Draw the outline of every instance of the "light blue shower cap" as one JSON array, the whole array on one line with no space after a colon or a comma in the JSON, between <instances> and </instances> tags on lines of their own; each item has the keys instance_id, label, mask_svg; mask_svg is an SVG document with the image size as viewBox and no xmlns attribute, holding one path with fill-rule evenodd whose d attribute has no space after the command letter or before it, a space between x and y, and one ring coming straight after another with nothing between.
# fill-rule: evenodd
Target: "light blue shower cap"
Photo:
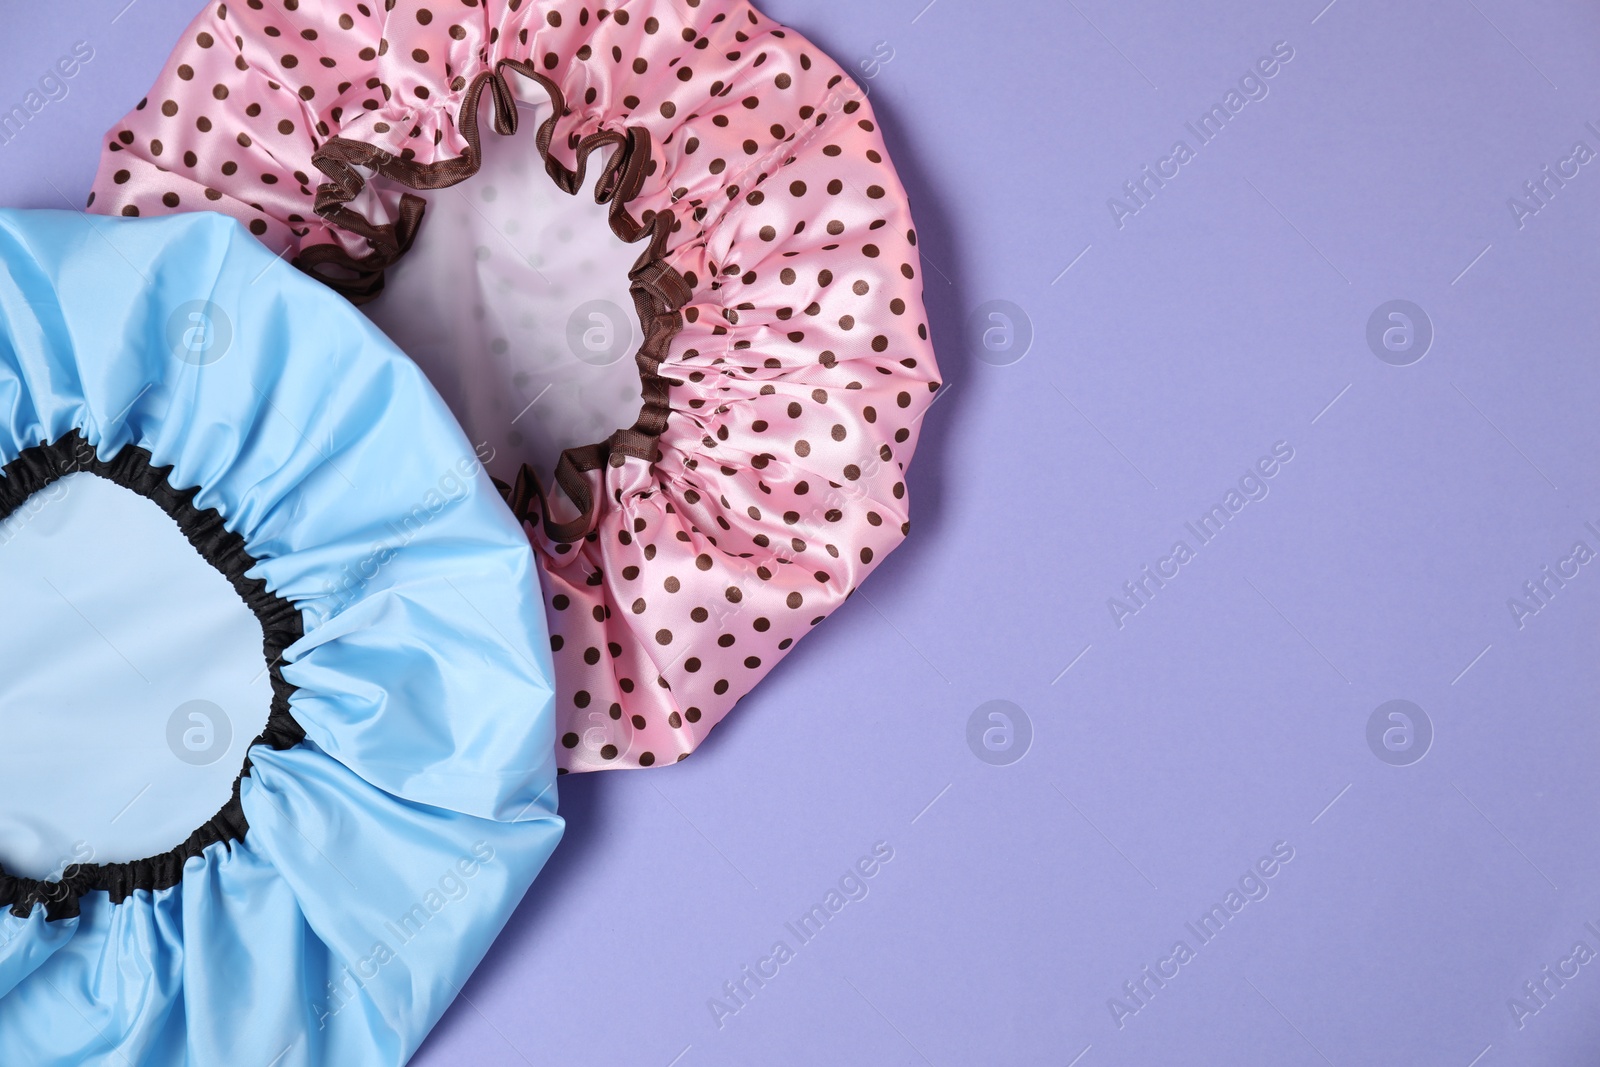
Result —
<instances>
[{"instance_id":1,"label":"light blue shower cap","mask_svg":"<svg viewBox=\"0 0 1600 1067\"><path fill-rule=\"evenodd\" d=\"M530 546L457 424L419 370L341 297L278 260L234 221L205 212L150 220L109 220L68 212L0 212L0 519L65 476L99 475L156 503L261 621L272 708L224 808L167 853L130 862L68 865L55 880L0 875L0 1065L398 1065L408 1060L484 954L558 841L550 651ZM73 747L95 724L60 721L53 750L26 753L39 768L0 790L36 789L49 798L95 787L74 777ZM43 656L0 657L0 673L71 686L74 648L66 641ZM149 628L180 626L184 604L154 601L138 609ZM7 719L20 711L0 700L0 737L15 736ZM8 592L4 611L30 610Z\"/></svg>"}]
</instances>

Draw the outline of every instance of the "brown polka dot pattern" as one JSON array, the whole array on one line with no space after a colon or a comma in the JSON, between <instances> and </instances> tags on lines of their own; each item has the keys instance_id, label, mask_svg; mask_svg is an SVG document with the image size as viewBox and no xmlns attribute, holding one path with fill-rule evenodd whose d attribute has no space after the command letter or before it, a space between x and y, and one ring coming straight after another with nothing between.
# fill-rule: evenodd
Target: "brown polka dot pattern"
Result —
<instances>
[{"instance_id":1,"label":"brown polka dot pattern","mask_svg":"<svg viewBox=\"0 0 1600 1067\"><path fill-rule=\"evenodd\" d=\"M402 0L285 5L250 0L209 6L188 30L152 94L107 136L91 210L130 215L209 209L230 213L273 248L359 301L380 293L383 269L406 251L424 214L423 192L469 179L479 167L478 101L487 92L498 131L514 125L507 78L535 78L557 103L556 115L536 135L554 181L576 189L596 151L612 150L596 186L619 236L645 245L632 279L646 340L639 359L646 403L637 424L575 455L561 487L592 502L589 520L573 530L543 514L538 492L514 492L540 566L558 680L558 758L563 771L649 766L681 760L799 639L841 603L909 530L904 474L938 381L922 303L921 265L908 207L867 101L839 67L801 37L732 0L672 0L604 6L555 0ZM368 186L374 170L394 181Z\"/></svg>"}]
</instances>

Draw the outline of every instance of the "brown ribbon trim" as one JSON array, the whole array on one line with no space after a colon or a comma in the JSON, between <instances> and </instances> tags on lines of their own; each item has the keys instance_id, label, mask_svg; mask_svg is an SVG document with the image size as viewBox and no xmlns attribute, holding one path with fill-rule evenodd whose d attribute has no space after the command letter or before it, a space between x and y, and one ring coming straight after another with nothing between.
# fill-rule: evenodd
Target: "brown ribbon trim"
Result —
<instances>
[{"instance_id":1,"label":"brown ribbon trim","mask_svg":"<svg viewBox=\"0 0 1600 1067\"><path fill-rule=\"evenodd\" d=\"M478 74L466 90L457 122L468 149L462 156L423 165L364 142L337 136L315 149L311 162L330 180L318 187L314 211L333 225L366 238L373 252L358 260L336 244L314 246L297 255L294 265L361 305L382 293L385 271L410 250L423 219L427 201L408 192L402 195L397 221L379 226L349 206L367 183L357 166L365 166L412 189L431 190L452 186L477 173L483 159L476 111L486 86L494 103L494 129L503 136L517 132L516 99L504 75L507 68L542 85L553 103L553 112L536 132L536 145L551 178L562 191L573 195L583 186L589 154L610 145L620 146L596 180L595 202L610 205L608 220L612 231L627 244L651 238L630 272L630 289L645 338L635 358L640 372L642 407L634 426L618 430L605 441L566 450L557 462L555 481L579 510L579 516L561 524L553 520L547 494L535 473L524 463L513 487L496 482L518 520L538 522L562 551L591 533L597 514L588 473L633 456L653 464L659 457L658 439L670 416L669 389L683 382L658 373L674 336L683 328L680 310L693 296L689 284L664 258L674 215L649 211L640 222L626 208L639 193L651 166L651 137L644 127L597 131L573 144L577 166L570 170L551 154L557 119L569 113L558 85L527 61L501 60L495 70Z\"/></svg>"}]
</instances>

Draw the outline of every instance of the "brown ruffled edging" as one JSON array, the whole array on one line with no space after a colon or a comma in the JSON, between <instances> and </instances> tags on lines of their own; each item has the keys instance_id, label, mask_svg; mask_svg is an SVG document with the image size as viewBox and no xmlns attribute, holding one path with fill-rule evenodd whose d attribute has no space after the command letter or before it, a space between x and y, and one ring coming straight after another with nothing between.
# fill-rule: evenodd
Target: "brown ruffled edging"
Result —
<instances>
[{"instance_id":1,"label":"brown ruffled edging","mask_svg":"<svg viewBox=\"0 0 1600 1067\"><path fill-rule=\"evenodd\" d=\"M281 751L300 743L306 735L289 710L295 688L283 678L280 667L284 651L304 634L301 616L292 604L273 593L261 579L247 577L258 561L246 551L243 536L227 529L219 512L194 506L198 488L179 490L168 481L173 467L155 467L150 451L129 444L109 460L100 460L92 445L75 429L55 441L27 448L0 471L0 521L33 495L68 474L87 471L150 499L175 521L194 548L225 577L259 621L273 696L265 729L245 750L263 743ZM0 866L0 907L10 906L11 915L26 919L36 904L44 903L48 921L79 916L81 895L91 891L107 891L113 904L120 904L136 891L160 891L180 884L185 863L213 844L242 840L249 829L239 797L240 782L252 769L247 755L227 803L180 845L159 855L122 863L69 865L59 880L41 880L9 875Z\"/></svg>"},{"instance_id":2,"label":"brown ruffled edging","mask_svg":"<svg viewBox=\"0 0 1600 1067\"><path fill-rule=\"evenodd\" d=\"M318 187L314 208L318 216L369 241L373 253L357 260L335 244L313 246L295 258L294 264L358 304L375 299L383 290L384 272L411 248L427 205L423 198L404 193L396 222L376 225L349 205L367 184L356 166L365 166L414 190L432 190L452 186L478 173L482 160L477 111L485 87L494 100L494 130L503 135L515 134L518 123L515 98L503 73L507 68L538 83L549 95L554 111L536 132L536 146L554 183L564 192L575 195L583 186L589 155L600 148L620 146L595 182L596 203L609 204L609 227L626 244L650 239L628 276L644 340L636 356L641 381L642 407L634 426L618 430L603 442L564 450L555 469L555 480L579 511L577 518L555 522L544 487L527 463L521 467L514 486L496 482L518 520L541 521L545 533L562 553L591 533L597 510L586 474L609 464L619 467L629 456L653 463L659 458L658 438L667 424L669 388L683 382L659 374L673 338L684 327L680 311L694 295L691 286L666 260L666 245L675 221L671 213L648 212L637 221L628 210L651 168L651 136L643 126L629 126L623 131L599 131L572 142L577 168L569 169L550 153L557 122L568 110L558 85L527 61L500 60L493 71L482 72L468 85L457 121L468 147L464 155L424 165L364 142L337 136L314 150L311 162L330 180Z\"/></svg>"}]
</instances>

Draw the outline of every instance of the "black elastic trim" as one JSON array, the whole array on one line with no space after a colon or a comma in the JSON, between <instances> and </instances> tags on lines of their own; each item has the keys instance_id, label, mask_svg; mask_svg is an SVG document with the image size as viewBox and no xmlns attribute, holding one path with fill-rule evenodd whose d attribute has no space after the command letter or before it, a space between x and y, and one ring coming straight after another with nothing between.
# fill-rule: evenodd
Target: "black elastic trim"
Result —
<instances>
[{"instance_id":1,"label":"black elastic trim","mask_svg":"<svg viewBox=\"0 0 1600 1067\"><path fill-rule=\"evenodd\" d=\"M282 678L280 668L282 653L304 634L301 616L294 606L269 590L263 581L245 576L258 562L246 551L243 536L228 530L216 509L199 509L193 504L199 488L175 489L168 480L172 467L153 467L151 452L129 444L109 460L100 460L92 446L76 428L56 441L29 448L0 470L0 522L33 495L66 475L82 472L92 473L148 498L172 518L195 549L226 578L259 621L273 694L267 725L249 748L263 743L281 751L302 742L306 734L290 713L290 698L296 689ZM69 865L59 880L45 881L13 876L0 867L0 907L10 906L12 916L27 918L36 903L44 902L48 921L72 917L80 914L79 897L88 891L107 891L113 904L120 904L137 890L159 891L179 884L185 862L213 844L242 840L249 829L238 798L241 779L252 769L247 755L229 801L176 848L155 856L123 863Z\"/></svg>"}]
</instances>

